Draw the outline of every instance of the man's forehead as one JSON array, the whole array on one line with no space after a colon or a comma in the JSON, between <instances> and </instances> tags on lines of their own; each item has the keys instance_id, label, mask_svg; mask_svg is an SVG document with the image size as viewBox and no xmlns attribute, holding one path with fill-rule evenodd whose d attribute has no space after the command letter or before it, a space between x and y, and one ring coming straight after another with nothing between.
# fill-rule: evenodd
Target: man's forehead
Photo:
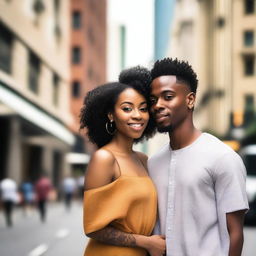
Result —
<instances>
[{"instance_id":1,"label":"man's forehead","mask_svg":"<svg viewBox=\"0 0 256 256\"><path fill-rule=\"evenodd\" d=\"M162 75L164 76L160 76L154 79L152 82L153 83L156 81L162 83L168 83L173 84L177 82L177 79L175 75Z\"/></svg>"},{"instance_id":2,"label":"man's forehead","mask_svg":"<svg viewBox=\"0 0 256 256\"><path fill-rule=\"evenodd\" d=\"M152 81L151 88L151 92L170 90L172 87L176 85L177 81L177 80L176 76L170 75L166 75L168 76L161 76L156 78Z\"/></svg>"},{"instance_id":3,"label":"man's forehead","mask_svg":"<svg viewBox=\"0 0 256 256\"><path fill-rule=\"evenodd\" d=\"M171 91L175 92L175 93L179 92L183 92L187 93L191 92L191 91L188 85L185 83L179 81L176 76L172 75L168 75L164 76L161 76L156 78L152 81L151 88L151 94L153 95L157 95L164 92ZM183 85L185 86L180 86Z\"/></svg>"}]
</instances>

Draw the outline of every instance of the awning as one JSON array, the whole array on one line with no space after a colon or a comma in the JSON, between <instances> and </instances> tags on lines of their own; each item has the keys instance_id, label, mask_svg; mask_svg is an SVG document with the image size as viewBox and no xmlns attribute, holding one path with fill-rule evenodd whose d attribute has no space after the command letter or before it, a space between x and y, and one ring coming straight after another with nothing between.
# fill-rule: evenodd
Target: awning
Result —
<instances>
[{"instance_id":1,"label":"awning","mask_svg":"<svg viewBox=\"0 0 256 256\"><path fill-rule=\"evenodd\" d=\"M70 164L87 164L89 162L90 158L90 156L86 154L80 153L68 153L66 156L66 161Z\"/></svg>"},{"instance_id":2,"label":"awning","mask_svg":"<svg viewBox=\"0 0 256 256\"><path fill-rule=\"evenodd\" d=\"M74 135L62 124L56 120L46 113L37 108L32 104L28 102L24 99L20 97L13 92L4 87L0 85L0 101L2 102L18 113L21 116L27 120L55 136L69 145L73 145L75 141Z\"/></svg>"}]
</instances>

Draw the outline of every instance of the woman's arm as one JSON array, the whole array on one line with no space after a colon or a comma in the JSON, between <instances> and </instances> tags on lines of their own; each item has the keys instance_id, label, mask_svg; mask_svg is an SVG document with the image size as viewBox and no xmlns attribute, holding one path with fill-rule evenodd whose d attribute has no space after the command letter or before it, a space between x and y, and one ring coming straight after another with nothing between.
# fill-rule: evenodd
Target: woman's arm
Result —
<instances>
[{"instance_id":1,"label":"woman's arm","mask_svg":"<svg viewBox=\"0 0 256 256\"><path fill-rule=\"evenodd\" d=\"M108 226L104 228L95 232L86 235L89 237L101 242L117 246L134 247L139 247L143 248L147 250L151 256L160 256L164 254L165 250L165 241L164 237L158 235L148 236L126 233L115 228L110 226Z\"/></svg>"},{"instance_id":2,"label":"woman's arm","mask_svg":"<svg viewBox=\"0 0 256 256\"><path fill-rule=\"evenodd\" d=\"M117 246L134 247L140 247L145 249L149 252L151 256L159 256L164 254L165 248L165 241L163 237L157 235L153 236L146 236L134 234L127 233L110 226L107 226L102 229L97 231L86 234L89 237L101 242ZM108 150L100 149L95 152L91 159L86 172L85 179L85 190L97 188L108 184L112 182L115 177L115 173L120 173L119 168L113 155Z\"/></svg>"}]
</instances>

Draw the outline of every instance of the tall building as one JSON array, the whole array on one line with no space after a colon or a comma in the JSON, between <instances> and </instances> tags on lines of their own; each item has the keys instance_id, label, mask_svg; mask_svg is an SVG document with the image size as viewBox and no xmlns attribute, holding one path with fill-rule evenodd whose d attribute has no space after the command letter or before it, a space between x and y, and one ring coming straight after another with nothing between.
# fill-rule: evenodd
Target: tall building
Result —
<instances>
[{"instance_id":1,"label":"tall building","mask_svg":"<svg viewBox=\"0 0 256 256\"><path fill-rule=\"evenodd\" d=\"M107 75L108 81L117 81L119 74L123 69L139 65L148 67L154 58L153 54L154 44L153 32L154 28L154 0L110 0L108 2L108 35L107 50ZM147 142L144 143L136 144L135 149L144 152L148 152L148 147Z\"/></svg>"},{"instance_id":2,"label":"tall building","mask_svg":"<svg viewBox=\"0 0 256 256\"><path fill-rule=\"evenodd\" d=\"M188 60L193 66L199 77L199 89L197 103L196 120L200 128L213 132L221 136L231 135L235 138L240 139L243 135L239 127L244 126L254 118L256 90L255 86L256 82L256 72L255 61L256 45L255 41L256 25L256 4L254 0L200 1L192 0L181 0L176 2L174 22L171 33L171 42L169 52L170 56Z\"/></svg>"},{"instance_id":3,"label":"tall building","mask_svg":"<svg viewBox=\"0 0 256 256\"><path fill-rule=\"evenodd\" d=\"M245 127L249 126L253 123L254 127L256 127L255 123L256 97L256 21L256 2L252 0L245 0L241 1L233 1L233 13L232 17L233 21L232 36L233 47L232 48L232 79L233 88L232 95L233 125L238 126L242 125ZM256 131L254 128L255 134L256 136Z\"/></svg>"},{"instance_id":4,"label":"tall building","mask_svg":"<svg viewBox=\"0 0 256 256\"><path fill-rule=\"evenodd\" d=\"M107 55L107 77L109 81L116 81L121 70L138 65L149 66L149 64L153 59L154 37L153 39L154 19L154 0L139 0L141 1L133 0L108 0L108 33L107 44L108 48Z\"/></svg>"},{"instance_id":5,"label":"tall building","mask_svg":"<svg viewBox=\"0 0 256 256\"><path fill-rule=\"evenodd\" d=\"M65 156L76 139L68 128L73 121L70 110L69 83L70 79L69 62L69 19L69 2L57 0L51 1L34 0L26 1L8 1L2 0L0 4L0 120L1 131L0 136L0 179L8 176L19 182L26 179L36 180L42 172L48 173L56 186L64 173L69 171Z\"/></svg>"},{"instance_id":6,"label":"tall building","mask_svg":"<svg viewBox=\"0 0 256 256\"><path fill-rule=\"evenodd\" d=\"M69 160L72 164L74 168L78 168L80 164L85 165L88 161L88 154L94 150L91 144L84 140L84 134L79 133L79 118L80 110L83 104L84 97L88 91L101 84L106 82L106 12L107 5L105 0L98 1L92 0L72 0L70 8L71 22L70 24L71 30L70 65L71 69L71 111L75 121L71 127L76 136L76 142L72 154L69 154Z\"/></svg>"},{"instance_id":7,"label":"tall building","mask_svg":"<svg viewBox=\"0 0 256 256\"><path fill-rule=\"evenodd\" d=\"M172 20L174 4L175 0L156 0L155 3L155 11L154 9L155 14L154 25L155 30L154 33L154 58L155 60L165 58L167 53L169 43L171 38L169 34L171 23L172 25Z\"/></svg>"}]
</instances>

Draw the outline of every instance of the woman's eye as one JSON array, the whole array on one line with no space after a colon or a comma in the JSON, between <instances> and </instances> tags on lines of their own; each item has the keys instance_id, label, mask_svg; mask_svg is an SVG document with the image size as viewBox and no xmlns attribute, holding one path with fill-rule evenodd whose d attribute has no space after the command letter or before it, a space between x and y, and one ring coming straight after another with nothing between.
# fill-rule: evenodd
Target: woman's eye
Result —
<instances>
[{"instance_id":1,"label":"woman's eye","mask_svg":"<svg viewBox=\"0 0 256 256\"><path fill-rule=\"evenodd\" d=\"M132 110L133 109L129 107L125 107L121 109L123 109L123 111L128 112Z\"/></svg>"},{"instance_id":2,"label":"woman's eye","mask_svg":"<svg viewBox=\"0 0 256 256\"><path fill-rule=\"evenodd\" d=\"M145 112L149 111L148 110L148 108L147 107L144 107L140 108L140 111Z\"/></svg>"}]
</instances>

